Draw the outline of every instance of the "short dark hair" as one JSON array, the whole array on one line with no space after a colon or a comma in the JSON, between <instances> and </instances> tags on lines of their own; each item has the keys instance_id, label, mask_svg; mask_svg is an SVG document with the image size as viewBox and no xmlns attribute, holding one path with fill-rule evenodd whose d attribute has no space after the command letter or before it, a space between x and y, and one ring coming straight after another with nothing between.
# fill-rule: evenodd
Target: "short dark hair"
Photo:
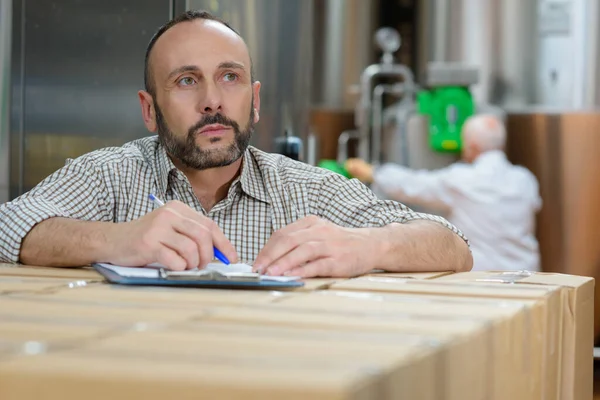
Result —
<instances>
[{"instance_id":1,"label":"short dark hair","mask_svg":"<svg viewBox=\"0 0 600 400\"><path fill-rule=\"evenodd\" d=\"M151 74L151 70L149 62L151 52L157 40L168 30L179 23L193 21L197 19L212 20L222 24L241 37L239 33L225 21L204 10L191 10L183 13L174 18L159 28L157 32L152 37L147 47L145 55L144 78L145 90L154 97L155 95L155 89ZM254 74L252 64L252 60L250 60L251 64L251 81L254 82Z\"/></svg>"}]
</instances>

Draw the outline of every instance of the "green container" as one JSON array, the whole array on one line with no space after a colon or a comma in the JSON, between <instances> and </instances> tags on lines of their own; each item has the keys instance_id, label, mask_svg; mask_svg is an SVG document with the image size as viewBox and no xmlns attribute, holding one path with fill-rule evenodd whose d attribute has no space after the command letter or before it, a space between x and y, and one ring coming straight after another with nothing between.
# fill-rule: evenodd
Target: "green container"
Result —
<instances>
[{"instance_id":1,"label":"green container","mask_svg":"<svg viewBox=\"0 0 600 400\"><path fill-rule=\"evenodd\" d=\"M348 178L352 178L346 169L335 160L321 160L318 165L320 167L337 173Z\"/></svg>"},{"instance_id":2,"label":"green container","mask_svg":"<svg viewBox=\"0 0 600 400\"><path fill-rule=\"evenodd\" d=\"M475 108L474 102L471 94L467 87L437 87L426 91L422 91L417 94L418 113L429 117L429 142L432 149L442 152L460 152L462 147L461 130L465 120L474 114Z\"/></svg>"}]
</instances>

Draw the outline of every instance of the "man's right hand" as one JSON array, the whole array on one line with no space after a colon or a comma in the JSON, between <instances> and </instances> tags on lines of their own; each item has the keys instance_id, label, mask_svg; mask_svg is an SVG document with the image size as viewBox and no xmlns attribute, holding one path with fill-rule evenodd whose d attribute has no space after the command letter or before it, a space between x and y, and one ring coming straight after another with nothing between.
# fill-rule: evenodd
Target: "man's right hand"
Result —
<instances>
[{"instance_id":1,"label":"man's right hand","mask_svg":"<svg viewBox=\"0 0 600 400\"><path fill-rule=\"evenodd\" d=\"M213 245L217 247L232 263L237 261L238 257L235 249L214 221L204 216L183 203L178 201L172 201L137 220L114 225L106 239L109 245L102 261L124 266L142 266L154 263L159 263L173 270L181 270L205 267L214 257Z\"/></svg>"}]
</instances>

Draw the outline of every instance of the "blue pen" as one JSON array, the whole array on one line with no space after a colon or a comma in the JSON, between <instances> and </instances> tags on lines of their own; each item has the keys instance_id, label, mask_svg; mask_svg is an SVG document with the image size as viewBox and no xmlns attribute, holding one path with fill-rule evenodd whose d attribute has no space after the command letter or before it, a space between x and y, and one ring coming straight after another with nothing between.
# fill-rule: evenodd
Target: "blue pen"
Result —
<instances>
[{"instance_id":1,"label":"blue pen","mask_svg":"<svg viewBox=\"0 0 600 400\"><path fill-rule=\"evenodd\" d=\"M229 266L230 262L224 254L218 249L214 246L213 245L214 252L214 256L223 263ZM153 194L149 194L149 198L153 203L159 207L165 206L164 205L164 203Z\"/></svg>"}]
</instances>

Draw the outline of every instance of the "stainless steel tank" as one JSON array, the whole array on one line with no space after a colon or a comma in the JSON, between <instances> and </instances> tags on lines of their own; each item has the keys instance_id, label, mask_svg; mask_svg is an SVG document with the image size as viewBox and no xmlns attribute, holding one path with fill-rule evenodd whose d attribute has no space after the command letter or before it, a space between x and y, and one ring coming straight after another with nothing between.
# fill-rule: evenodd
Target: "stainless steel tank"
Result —
<instances>
[{"instance_id":1,"label":"stainless steel tank","mask_svg":"<svg viewBox=\"0 0 600 400\"><path fill-rule=\"evenodd\" d=\"M430 61L464 62L479 68L481 72L481 82L472 89L478 101L513 108L535 104L572 109L600 106L600 27L600 3L596 0L431 0L419 0L418 77Z\"/></svg>"},{"instance_id":2,"label":"stainless steel tank","mask_svg":"<svg viewBox=\"0 0 600 400\"><path fill-rule=\"evenodd\" d=\"M309 111L311 103L311 85L313 54L313 0L222 0L218 1L202 0L188 0L187 9L203 9L209 11L230 23L238 31L248 44L255 68L255 76L261 83L261 117L252 143L267 151L272 151L275 146L275 138L284 136L286 130L306 143L309 131Z\"/></svg>"}]
</instances>

